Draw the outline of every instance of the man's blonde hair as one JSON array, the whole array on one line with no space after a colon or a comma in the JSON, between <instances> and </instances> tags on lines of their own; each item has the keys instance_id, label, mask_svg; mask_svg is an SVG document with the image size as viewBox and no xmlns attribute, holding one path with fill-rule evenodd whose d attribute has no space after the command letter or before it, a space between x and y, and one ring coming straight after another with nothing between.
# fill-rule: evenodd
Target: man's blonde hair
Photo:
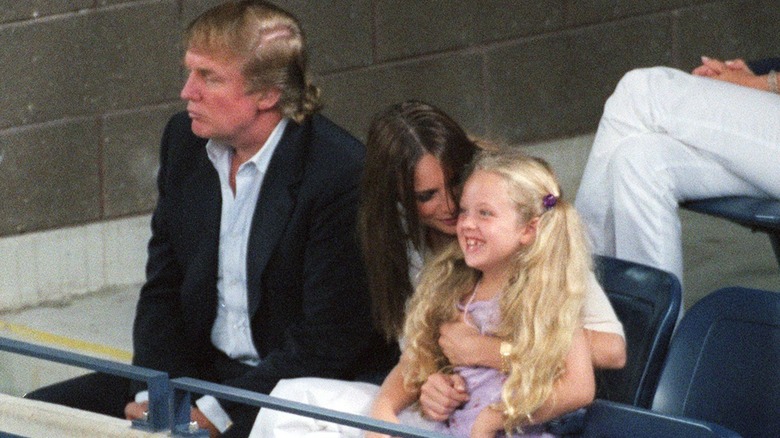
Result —
<instances>
[{"instance_id":1,"label":"man's blonde hair","mask_svg":"<svg viewBox=\"0 0 780 438\"><path fill-rule=\"evenodd\" d=\"M281 92L279 108L285 116L300 122L320 109L320 90L308 79L305 37L298 21L292 14L265 1L244 0L224 3L207 11L194 20L186 30L184 44L186 49L225 59L237 59L242 65L242 71L247 83L247 92L261 92L273 87Z\"/></svg>"}]
</instances>

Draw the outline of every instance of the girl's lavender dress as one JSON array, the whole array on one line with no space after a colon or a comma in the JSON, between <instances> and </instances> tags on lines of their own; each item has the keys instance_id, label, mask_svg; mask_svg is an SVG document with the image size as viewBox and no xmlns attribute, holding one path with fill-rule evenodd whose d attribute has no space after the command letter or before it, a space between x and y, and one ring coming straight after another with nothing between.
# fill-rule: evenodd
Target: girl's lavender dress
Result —
<instances>
[{"instance_id":1,"label":"girl's lavender dress","mask_svg":"<svg viewBox=\"0 0 780 438\"><path fill-rule=\"evenodd\" d=\"M445 433L458 437L469 437L471 429L479 413L490 405L499 402L501 389L506 376L496 369L483 367L456 367L455 371L464 378L470 395L469 401L453 413L447 421L437 425L436 430ZM482 334L489 334L493 332L500 319L498 296L490 300L473 302L467 305L467 310L475 324ZM523 426L523 433L510 435L514 437L535 438L552 438L556 436L546 432L544 425ZM506 437L502 430L496 437ZM459 305L462 311L466 306Z\"/></svg>"}]
</instances>

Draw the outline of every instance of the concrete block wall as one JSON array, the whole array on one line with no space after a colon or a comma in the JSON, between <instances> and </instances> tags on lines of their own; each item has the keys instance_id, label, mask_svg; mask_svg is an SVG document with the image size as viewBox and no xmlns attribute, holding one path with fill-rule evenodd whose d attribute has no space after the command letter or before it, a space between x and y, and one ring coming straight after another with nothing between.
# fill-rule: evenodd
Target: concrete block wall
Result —
<instances>
[{"instance_id":1,"label":"concrete block wall","mask_svg":"<svg viewBox=\"0 0 780 438\"><path fill-rule=\"evenodd\" d=\"M776 55L780 2L773 0L340 0L280 0L276 3L298 15L308 35L312 69L326 99L325 113L362 139L372 114L386 105L407 98L421 98L442 107L475 134L495 137L512 143L558 145L593 133L604 101L624 72L633 68L662 64L690 70L701 55L754 58ZM3 248L14 247L32 232L42 243L58 236L58 230L76 228L90 234L107 222L146 220L154 205L158 142L167 117L184 107L177 98L182 81L180 35L187 22L220 0L37 0L23 2L0 0L0 223ZM589 144L575 150L546 151L573 160L558 168L563 180L577 182ZM16 272L33 261L17 259L20 250L0 253L0 272ZM65 244L50 249L52 260L72 255L74 246ZM119 243L120 248L132 246L131 254L143 253L145 238ZM102 242L142 234L124 231L96 239ZM10 284L18 279L0 278L0 283ZM98 283L82 280L93 289Z\"/></svg>"}]
</instances>

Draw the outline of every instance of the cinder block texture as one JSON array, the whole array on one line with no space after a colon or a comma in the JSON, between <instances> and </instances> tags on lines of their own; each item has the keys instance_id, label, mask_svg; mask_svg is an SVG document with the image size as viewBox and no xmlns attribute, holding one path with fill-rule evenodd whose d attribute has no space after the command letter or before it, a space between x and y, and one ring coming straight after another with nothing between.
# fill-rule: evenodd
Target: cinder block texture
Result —
<instances>
[{"instance_id":1,"label":"cinder block texture","mask_svg":"<svg viewBox=\"0 0 780 438\"><path fill-rule=\"evenodd\" d=\"M430 1L404 0L376 0L377 20L376 24L377 56L379 60L397 59L417 55L467 47L545 32L562 27L563 23L563 3L559 0L507 0L461 1L436 0Z\"/></svg>"},{"instance_id":2,"label":"cinder block texture","mask_svg":"<svg viewBox=\"0 0 780 438\"><path fill-rule=\"evenodd\" d=\"M101 217L100 198L101 185L99 159L100 132L98 123L93 120L86 120L50 124L0 134L0 200L0 234L19 233L36 229L55 227L62 224L96 220Z\"/></svg>"},{"instance_id":3,"label":"cinder block texture","mask_svg":"<svg viewBox=\"0 0 780 438\"><path fill-rule=\"evenodd\" d=\"M670 17L660 16L635 19L569 31L498 47L487 52L487 97L491 115L490 132L514 142L525 142L543 138L564 137L593 130L597 124L605 101L622 75L632 68L657 64L668 64L671 58L671 49L668 42L671 38L672 24Z\"/></svg>"},{"instance_id":4,"label":"cinder block texture","mask_svg":"<svg viewBox=\"0 0 780 438\"><path fill-rule=\"evenodd\" d=\"M177 40L179 35L177 23L178 12L174 0L151 4L135 4L55 17L51 19L22 24L0 27L0 47L14 49L0 51L0 63L6 70L0 85L0 129L69 117L103 113L107 111L137 107L177 99L180 81Z\"/></svg>"},{"instance_id":5,"label":"cinder block texture","mask_svg":"<svg viewBox=\"0 0 780 438\"><path fill-rule=\"evenodd\" d=\"M640 0L566 0L567 24L573 25L592 24L602 23L623 18L656 13L664 13L693 8L697 6L713 2L713 0L656 0L652 1Z\"/></svg>"},{"instance_id":6,"label":"cinder block texture","mask_svg":"<svg viewBox=\"0 0 780 438\"><path fill-rule=\"evenodd\" d=\"M295 14L301 22L308 40L309 64L313 72L321 73L371 65L373 61L372 21L373 17L372 0L321 0L314 2L307 0L281 0L277 4Z\"/></svg>"},{"instance_id":7,"label":"cinder block texture","mask_svg":"<svg viewBox=\"0 0 780 438\"><path fill-rule=\"evenodd\" d=\"M153 210L156 200L156 178L159 161L159 148L161 135L167 119L174 113L183 109L184 105L178 103L159 107L146 108L138 111L108 115L103 122L103 142L104 182L104 214L109 217L123 216Z\"/></svg>"},{"instance_id":8,"label":"cinder block texture","mask_svg":"<svg viewBox=\"0 0 780 438\"><path fill-rule=\"evenodd\" d=\"M43 17L55 14L75 11L92 6L95 0L73 0L69 1L55 0L31 0L27 1L9 0L0 0L0 23L10 22L20 20Z\"/></svg>"},{"instance_id":9,"label":"cinder block texture","mask_svg":"<svg viewBox=\"0 0 780 438\"><path fill-rule=\"evenodd\" d=\"M483 63L481 55L468 53L452 56L438 57L396 64L382 68L375 68L326 76L322 84L326 104L325 113L359 137L364 139L371 119L375 113L388 104L408 99L419 99L435 104L459 120L464 122L464 126L471 129L480 129L484 124L482 102L481 71Z\"/></svg>"},{"instance_id":10,"label":"cinder block texture","mask_svg":"<svg viewBox=\"0 0 780 438\"><path fill-rule=\"evenodd\" d=\"M699 57L705 55L724 59L743 58L748 60L771 56L780 56L780 38L776 29L780 21L780 2L775 0L743 1L731 0L684 10L679 13L679 66L688 70L698 65Z\"/></svg>"}]
</instances>

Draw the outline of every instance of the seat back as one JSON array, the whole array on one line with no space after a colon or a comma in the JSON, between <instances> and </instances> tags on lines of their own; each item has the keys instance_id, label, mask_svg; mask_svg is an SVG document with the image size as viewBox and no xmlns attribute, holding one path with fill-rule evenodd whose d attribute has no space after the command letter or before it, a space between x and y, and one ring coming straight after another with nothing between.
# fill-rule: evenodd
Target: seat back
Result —
<instances>
[{"instance_id":1,"label":"seat back","mask_svg":"<svg viewBox=\"0 0 780 438\"><path fill-rule=\"evenodd\" d=\"M712 422L733 430L745 437L780 437L780 345L780 293L733 287L719 290L708 295L693 306L683 319L672 341L652 406L653 411Z\"/></svg>"},{"instance_id":2,"label":"seat back","mask_svg":"<svg viewBox=\"0 0 780 438\"><path fill-rule=\"evenodd\" d=\"M741 438L737 433L719 425L700 421L692 421L685 418L665 415L637 407L601 400L597 400L589 407L585 422L582 438L678 438Z\"/></svg>"},{"instance_id":3,"label":"seat back","mask_svg":"<svg viewBox=\"0 0 780 438\"><path fill-rule=\"evenodd\" d=\"M627 364L622 370L596 370L597 398L620 402L642 407L650 406L681 304L681 285L673 274L647 266L604 256L595 256L595 272L624 328L627 347Z\"/></svg>"}]
</instances>

